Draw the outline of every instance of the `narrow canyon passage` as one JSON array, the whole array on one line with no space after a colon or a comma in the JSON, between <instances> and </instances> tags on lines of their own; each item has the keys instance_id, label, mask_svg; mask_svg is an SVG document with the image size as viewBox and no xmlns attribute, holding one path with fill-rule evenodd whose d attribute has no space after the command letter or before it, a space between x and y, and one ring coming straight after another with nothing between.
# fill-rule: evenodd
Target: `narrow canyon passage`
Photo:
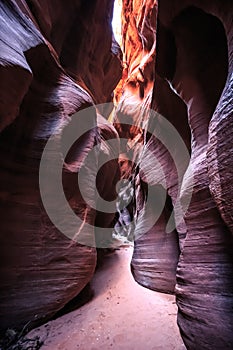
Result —
<instances>
[{"instance_id":1,"label":"narrow canyon passage","mask_svg":"<svg viewBox=\"0 0 233 350\"><path fill-rule=\"evenodd\" d=\"M233 0L0 0L0 243L0 350L111 350L233 350L233 189L232 185L233 171Z\"/></svg>"},{"instance_id":2,"label":"narrow canyon passage","mask_svg":"<svg viewBox=\"0 0 233 350\"><path fill-rule=\"evenodd\" d=\"M94 292L93 298L85 305L32 331L27 337L32 338L39 337L44 343L41 348L43 350L87 350L112 349L117 350L121 349L134 350L184 350L185 348L181 339L176 321L177 315L177 309L174 296L155 292L145 288L136 283L132 276L130 269L130 262L133 251L133 247L122 247L121 249L109 254L104 258L103 265L99 267L91 282L91 286Z\"/></svg>"}]
</instances>

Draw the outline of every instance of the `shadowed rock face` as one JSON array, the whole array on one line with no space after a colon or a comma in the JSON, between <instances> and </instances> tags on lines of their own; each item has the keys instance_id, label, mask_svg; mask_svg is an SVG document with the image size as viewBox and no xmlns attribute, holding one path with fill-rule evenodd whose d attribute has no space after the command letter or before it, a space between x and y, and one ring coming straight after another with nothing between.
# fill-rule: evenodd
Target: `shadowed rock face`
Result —
<instances>
[{"instance_id":1,"label":"shadowed rock face","mask_svg":"<svg viewBox=\"0 0 233 350\"><path fill-rule=\"evenodd\" d=\"M44 209L39 192L39 168L41 156L46 142L51 134L56 134L58 142L57 153L51 156L50 175L53 176L53 163L56 158L63 159L63 136L71 121L71 116L76 112L95 103L103 103L111 100L111 94L121 75L120 50L112 39L111 21L113 1L91 1L88 7L85 1L24 1L1 1L0 7L1 27L0 42L1 46L0 61L1 86L0 109L0 148L2 169L0 194L1 208L1 268L0 327L2 331L8 327L20 328L29 322L29 327L41 323L60 309L70 300L78 294L91 279L96 265L96 249L70 241L52 224ZM88 234L94 243L94 225L97 215L85 203L76 185L78 168L74 170L69 166L76 161L83 162L88 152L98 141L115 132L113 127L106 128L94 111L88 121L93 130L87 133L72 149L63 172L63 181L66 197L71 207L80 218L91 224L93 228ZM87 196L93 202L95 195L95 179L92 171L98 164L98 154L90 169ZM102 189L107 180L107 171L99 181L99 185ZM110 194L115 193L115 184L111 175ZM59 208L62 221L64 217L63 208ZM112 218L102 218L110 224ZM53 182L47 191L52 191ZM81 120L80 125L86 122Z\"/></svg>"},{"instance_id":2,"label":"shadowed rock face","mask_svg":"<svg viewBox=\"0 0 233 350\"><path fill-rule=\"evenodd\" d=\"M151 1L140 4L136 1L125 1L123 5L123 57L126 67L124 77L125 82L122 95L116 113L116 127L121 138L128 138L128 142L122 145L122 158L128 158L132 161L128 166L128 174L125 170L127 161L121 162L124 177L129 178L136 188L135 208L134 215L136 222L134 235L136 240L132 262L132 272L136 280L141 284L152 289L173 294L176 281L176 269L180 250L177 229L166 234L166 225L172 211L172 202L177 200L177 173L168 151L158 139L147 134L148 124L150 130L154 130L153 123L150 119L149 111L152 106L157 112L162 114L176 126L180 124L173 114L176 107L183 130L188 144L189 142L189 131L185 104L170 89L168 84L158 76L154 75L157 70L155 63L157 1ZM156 213L154 202L159 202L164 195L168 199L162 214ZM160 216L147 230L147 221L156 216ZM185 235L185 225L183 221L180 225L180 236ZM135 126L117 126L119 121L133 124ZM153 193L151 202L146 200L148 192ZM158 161L161 165L165 180L158 169ZM184 164L183 169L183 174L188 164ZM166 103L168 97L171 104ZM129 206L129 213L133 211ZM147 139L146 147L143 147ZM158 120L153 121L158 124Z\"/></svg>"},{"instance_id":3,"label":"shadowed rock face","mask_svg":"<svg viewBox=\"0 0 233 350\"><path fill-rule=\"evenodd\" d=\"M229 17L233 10L229 1L223 6L218 2L204 3L191 1L183 3L165 1L159 6L158 25L156 71L155 82L151 107L164 116L176 127L191 152L191 156L182 190L181 201L184 201L191 185L188 175L190 168L193 173L193 193L191 203L182 223L176 227L177 233L168 235L165 230L169 212L167 206L153 227L135 242L135 248L132 264L132 272L138 282L152 289L168 292L172 292L176 281L177 302L179 310L178 321L183 338L188 349L229 349L233 347L232 326L233 289L232 272L232 237L230 233L232 229L231 212L232 213L230 180L231 176L231 144L232 88L232 23ZM167 192L173 204L177 195L177 179L172 161L155 138L148 137L146 146L160 160L165 175ZM138 191L137 210L142 212L148 185L160 184L156 171L156 164L151 157L143 161L150 176L146 180L141 172L138 182ZM123 93L121 104L124 115L130 115L131 98L127 93L127 84L125 94ZM151 217L156 214L151 206L137 224L143 226L145 214ZM180 254L177 272L177 282L175 275L179 252L176 238L178 233L179 240ZM169 80L177 94L176 96L165 79ZM158 201L160 193L159 191L154 195ZM190 134L188 122L191 130L191 140Z\"/></svg>"},{"instance_id":4,"label":"shadowed rock face","mask_svg":"<svg viewBox=\"0 0 233 350\"><path fill-rule=\"evenodd\" d=\"M192 6L184 9L177 5L174 17L168 19L169 7L168 2L161 9L161 23L168 26L174 38L176 47L176 62L173 76L171 78L171 83L179 95L187 105L188 117L192 135L191 144L191 156L189 167L193 173L193 191L191 203L185 217L185 222L187 231L180 257L177 272L177 281L176 290L178 309L178 321L186 346L191 349L193 348L210 349L214 347L228 349L232 348L233 342L232 329L233 321L231 312L233 304L232 255L232 240L229 229L221 218L219 209L210 193L211 185L210 168L209 170L207 151L212 148L209 130L209 125L217 105L221 105L220 97L227 79L228 69L228 52L227 41L230 37L226 38L228 20L227 15L218 11L217 2L205 7L202 6L203 10ZM188 176L183 189L183 201L190 185Z\"/></svg>"},{"instance_id":5,"label":"shadowed rock face","mask_svg":"<svg viewBox=\"0 0 233 350\"><path fill-rule=\"evenodd\" d=\"M156 214L153 204L145 209L146 194L150 185L163 187L170 199L169 210L166 204L163 212L153 227L136 241L132 264L133 274L138 282L150 288L170 293L176 290L178 309L178 322L182 336L188 349L229 349L233 347L233 337L232 333L233 319L232 236L230 232L232 228L231 169L231 155L232 79L232 2L208 1L161 1L158 14L156 72L152 101L148 105L161 114L175 126L190 152L191 158L182 168L184 178L181 192L178 184L178 180L174 163L166 150L154 136L147 135L145 147L151 151L150 157L144 159L144 172L139 171L137 208L139 213L136 228L146 223L145 217L151 217ZM166 233L168 214L175 205L177 196L183 204L191 190L193 191L190 205L183 218L176 227L176 232ZM131 97L126 84L119 107L118 115L122 112L130 116ZM162 182L161 177L156 169L158 160L165 176L166 184ZM158 121L150 120L157 129L161 121L158 115ZM133 13L134 0L126 3ZM135 66L129 54L129 69ZM160 198L161 190L155 193L156 200ZM146 97L141 94L142 104L146 103ZM130 37L130 25L127 29ZM178 218L175 209L175 221ZM151 30L152 24L148 26Z\"/></svg>"},{"instance_id":6,"label":"shadowed rock face","mask_svg":"<svg viewBox=\"0 0 233 350\"><path fill-rule=\"evenodd\" d=\"M177 293L178 323L187 349L233 349L233 292L231 156L232 122L232 92L233 48L232 1L210 0L160 1L158 10L156 0L142 2L123 0L123 60L124 66L122 91L118 91L119 102L114 120L116 129L105 120L109 110L93 111L88 121L79 119L80 128L87 122L92 129L74 144L66 158L63 173L63 182L66 198L75 213L94 227L85 233L93 241L106 239L98 227L111 228L115 222L114 214L105 214L92 210L84 200L76 184L77 174L89 151L102 139L102 147L88 166L88 176L85 180L88 201L95 203L95 171L100 161L107 162L99 171L96 187L104 199L112 201L116 195L115 185L120 177L117 161L118 145L121 153L121 177L133 183L135 194L133 201L128 205L122 216L135 218L134 234L136 239L131 268L136 281L148 288L168 293ZM94 104L112 101L112 93L121 75L121 51L112 37L111 22L113 1L98 0L92 1L2 0L0 6L1 25L0 78L0 148L2 169L0 190L1 212L1 279L0 314L1 330L11 327L21 327L30 321L32 326L49 318L80 292L92 277L96 263L96 250L68 239L52 225L43 207L39 190L39 164L44 147L51 134L56 133L58 148L51 158L50 175L54 174L53 161L64 158L64 139L72 126L72 114ZM177 162L158 136L163 126L162 116L176 128L190 155L190 159L184 160L179 144L170 139L169 143ZM193 195L188 209L181 217L181 210L191 190ZM111 138L116 138L116 149L111 148L105 141ZM168 219L176 222L175 228L168 230ZM162 212L156 211L163 199L165 203ZM62 222L65 210L61 207L59 212ZM148 230L147 223L157 217ZM153 116L149 113L150 108L158 113ZM47 189L50 194L56 182ZM78 227L80 235L84 228Z\"/></svg>"}]
</instances>

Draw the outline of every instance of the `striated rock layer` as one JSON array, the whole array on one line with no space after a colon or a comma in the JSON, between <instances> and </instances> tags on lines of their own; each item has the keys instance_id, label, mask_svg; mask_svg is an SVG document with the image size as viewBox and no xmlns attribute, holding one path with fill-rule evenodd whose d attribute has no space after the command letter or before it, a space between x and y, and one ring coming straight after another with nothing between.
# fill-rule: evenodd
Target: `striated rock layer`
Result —
<instances>
[{"instance_id":1,"label":"striated rock layer","mask_svg":"<svg viewBox=\"0 0 233 350\"><path fill-rule=\"evenodd\" d=\"M179 238L181 251L177 271L176 291L178 308L178 322L183 338L188 349L230 349L233 345L233 337L232 332L233 320L231 311L233 306L232 250L231 219L231 151L231 129L230 122L232 114L232 2L226 1L223 6L221 1L204 2L198 1L178 2L162 1L159 6L158 23L156 74L152 107L160 113L174 125L191 151L191 158L184 176L180 192L171 160L161 148L160 144L150 139L146 145L160 161L166 182L167 191L174 205L177 192L182 204L186 202L192 192L191 202L182 222L176 227ZM165 225L161 226L161 217L155 225L154 239L150 234L144 234L136 244L132 265L134 274L139 282L157 290L164 290L164 281L158 277L155 284L156 276L167 276L167 283L172 275L163 272L164 260L161 256L161 242L166 242ZM161 184L161 180L152 164L154 159L148 158L148 170L156 183ZM169 81L172 88L178 95L176 102L165 80ZM176 261L166 250L171 265ZM191 130L191 145L189 145L190 140L187 121ZM166 284L167 291L172 290L172 284ZM167 105L163 105L163 94L166 90L164 97ZM160 124L158 116L157 131ZM157 212L152 210L151 216ZM159 245L158 237L162 237Z\"/></svg>"},{"instance_id":2,"label":"striated rock layer","mask_svg":"<svg viewBox=\"0 0 233 350\"><path fill-rule=\"evenodd\" d=\"M103 0L87 1L3 0L0 4L1 27L0 36L1 49L0 60L0 148L2 169L0 191L1 213L1 271L0 318L1 330L11 327L21 328L28 323L30 327L50 317L81 291L93 275L96 263L96 249L67 238L51 222L42 204L39 186L39 166L43 150L48 139L53 133L57 148L51 150L47 167L48 175L55 179L57 161L64 161L62 179L66 198L74 213L90 226L81 225L76 229L77 236L87 239L90 246L108 243L112 232L100 230L114 226L116 219L113 212L105 214L93 209L98 202L95 188L107 202L116 198L116 185L120 177L126 181L121 193L127 204L120 214L119 223L135 241L134 252L131 265L133 275L139 283L151 289L176 294L178 309L178 324L187 349L233 349L233 289L231 165L233 38L232 1L209 0L157 1L123 0L122 23L123 58L118 45L112 37L111 22L113 1ZM117 90L119 102L114 120L114 127L105 120L112 107L93 109L86 118L84 114L73 115L89 106L112 101L112 92L121 76L121 58L124 66L122 88ZM64 206L57 208L57 199L52 195L57 184L54 179L45 191L51 205L58 214L59 223L72 221ZM65 141L77 132L72 125L78 125L77 131L88 129L65 156ZM88 176L84 176L85 198L77 184L77 176L83 168ZM88 154L101 139L101 146L90 161ZM115 138L114 148L105 141ZM120 146L120 173L118 167L118 152ZM96 169L104 163L101 167L96 180Z\"/></svg>"},{"instance_id":3,"label":"striated rock layer","mask_svg":"<svg viewBox=\"0 0 233 350\"><path fill-rule=\"evenodd\" d=\"M5 0L0 3L1 30L0 35L0 72L1 76L0 105L0 148L2 169L0 191L1 213L1 264L0 329L4 330L9 327L20 328L26 325L30 327L42 322L55 313L82 290L92 277L96 263L96 249L70 240L52 224L46 213L41 200L39 188L39 168L41 156L45 145L51 134L56 135L57 149L51 155L48 168L49 174L53 178L56 159L63 159L63 140L70 125L74 113L94 104L111 101L111 94L121 75L120 49L112 39L111 21L113 1L93 1L88 5L83 1L37 1ZM103 122L99 123L95 110L86 121L80 119L80 126L89 123L87 128L94 128L75 144L67 158L63 173L63 183L67 201L76 214L91 225L88 234L90 241L94 243L96 213L87 205L76 185L79 168L88 153L101 138L109 137ZM95 170L98 166L98 153L88 169L89 177L85 186L88 190L86 195L91 202L95 201ZM60 221L69 220L62 208L57 208L56 199L52 197L51 202L58 212ZM112 175L106 172L99 183L102 188ZM47 189L48 196L57 184L52 180ZM82 235L82 227L76 227ZM113 218L102 218L109 222ZM110 185L111 197L113 191Z\"/></svg>"},{"instance_id":4,"label":"striated rock layer","mask_svg":"<svg viewBox=\"0 0 233 350\"><path fill-rule=\"evenodd\" d=\"M176 279L176 269L180 250L177 230L173 228L172 232L166 232L167 221L174 216L172 203L177 201L178 195L177 172L168 151L162 142L150 134L156 129L163 128L163 121L149 115L151 107L158 112L162 114L176 126L180 124L173 114L175 107L180 115L180 120L186 137L185 141L189 143L189 132L186 109L184 104L170 89L167 83L156 75L157 69L155 65L156 25L157 1L142 2L134 1L125 1L123 5L122 19L123 23L123 61L126 67L123 76L124 81L122 93L116 113L115 124L121 138L128 140L121 144L121 160L122 176L130 180L136 190L135 201L128 205L129 216L134 217L134 252L132 260L132 272L137 282L152 289L174 294ZM160 200L161 195L161 201L167 201L164 210L159 214L157 204ZM188 164L186 160L179 158L183 175ZM183 221L179 225L180 235L182 239L185 232L185 225ZM175 144L170 146L178 149L180 145ZM151 201L146 197L151 192ZM157 170L160 163L161 168ZM133 211L130 206L134 207Z\"/></svg>"},{"instance_id":5,"label":"striated rock layer","mask_svg":"<svg viewBox=\"0 0 233 350\"><path fill-rule=\"evenodd\" d=\"M192 199L185 217L187 231L177 270L177 282L176 289L178 309L178 322L183 338L188 349L211 349L215 347L221 349L230 349L233 345L233 339L232 332L233 320L231 312L233 306L232 249L232 241L229 229L222 220L220 213L210 193L211 184L209 176L207 149L211 148L211 141L209 137L209 125L217 105L222 103L220 97L225 85L228 86L227 74L233 74L228 69L228 51L230 47L228 23L228 16L232 9L230 2L225 4L225 9L219 10L220 2L216 1L204 5L199 2L181 5L177 2L173 8L173 15L169 17L169 4L168 0L160 8L160 15L161 23L170 30L174 38L176 49L175 67L170 79L173 86L179 95L187 105L189 122L192 136L191 149L191 157L187 174L190 168L193 173L193 184L187 176L183 185L181 198L183 202L192 186Z\"/></svg>"},{"instance_id":6,"label":"striated rock layer","mask_svg":"<svg viewBox=\"0 0 233 350\"><path fill-rule=\"evenodd\" d=\"M128 73L117 112L117 119L133 120L137 127L119 130L120 134L129 139L127 146L122 152L133 152L133 161L139 157L140 162L127 177L134 176L136 210L135 245L131 271L138 282L150 288L171 293L175 289L179 311L178 322L183 338L188 349L229 349L233 347L233 319L231 311L233 307L232 248L231 150L232 84L232 2L188 0L184 1L160 1L158 9L156 54L151 56L152 62L142 80L139 74L133 74L133 82L129 85L131 73L143 60L140 55L140 45L135 49L137 55L131 52L132 44L142 39L146 42L150 42L151 34L156 27L146 11L151 5L154 9L157 5L151 2L141 3L132 0L125 3L123 13L123 47ZM191 158L182 165L178 144L166 140L167 144L160 141L163 119L158 114L148 117L145 106L158 112L175 127L190 152ZM165 204L163 212L158 215L158 220L147 231L147 223L157 215L158 202L163 198ZM147 30L142 35L140 25L133 26L131 22L137 23L138 13L144 13ZM167 225L172 210L177 228L168 234ZM153 81L149 96L145 92L143 83L153 76ZM155 130L155 135L145 134L142 130ZM154 201L148 201L148 194L152 190ZM190 196L191 201L188 210L184 206ZM174 146L166 150L166 145ZM132 149L133 139L136 147ZM181 169L178 174L177 163ZM174 154L178 155L174 162ZM181 221L182 207L184 211Z\"/></svg>"}]
</instances>

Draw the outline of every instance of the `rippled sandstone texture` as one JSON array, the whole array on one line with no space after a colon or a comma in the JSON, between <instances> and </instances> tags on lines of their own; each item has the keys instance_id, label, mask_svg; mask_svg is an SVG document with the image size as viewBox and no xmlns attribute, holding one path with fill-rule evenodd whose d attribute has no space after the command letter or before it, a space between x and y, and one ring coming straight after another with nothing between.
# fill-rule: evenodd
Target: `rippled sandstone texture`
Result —
<instances>
[{"instance_id":1,"label":"rippled sandstone texture","mask_svg":"<svg viewBox=\"0 0 233 350\"><path fill-rule=\"evenodd\" d=\"M213 173L211 169L213 162L221 163L221 157L230 157L229 148L229 139L225 138L225 148L220 149L222 156L211 159L210 153L215 147L212 136L213 132L213 122L219 115L218 124L220 124L224 114L227 119L231 117L225 101L232 106L232 97L229 93L232 70L231 54L232 48L232 23L229 27L232 10L232 2L226 2L223 8L218 0L204 4L192 2L185 6L175 3L173 16L169 18L169 2L165 2L161 7L160 17L162 25L169 29L173 36L176 48L176 64L170 79L173 86L187 106L189 122L192 134L190 167L193 172L193 190L191 203L185 217L187 231L177 270L177 279L176 292L179 311L178 316L178 323L187 347L205 349L217 348L224 349L232 348L233 342L232 328L233 324L232 311L233 304L232 255L232 237L230 233L230 226L225 219L213 193ZM187 176L184 186L181 201L185 198L189 190L190 182ZM225 176L229 179L229 170L225 170ZM194 4L199 8L191 7L186 7Z\"/></svg>"},{"instance_id":2,"label":"rippled sandstone texture","mask_svg":"<svg viewBox=\"0 0 233 350\"><path fill-rule=\"evenodd\" d=\"M156 215L156 206L145 207L148 186L155 186L155 196L158 200L165 190L167 198L165 208L159 219L149 231L144 230L144 235L136 240L132 264L132 272L138 282L150 288L170 293L176 291L178 307L178 322L182 336L188 349L231 349L233 345L233 320L232 233L231 158L232 110L232 38L233 30L231 1L167 1L159 1L156 43L156 57L152 59L155 65L155 77L152 63L145 78L153 77L153 97L143 94L142 83L139 75L136 75L136 83L131 84L131 90L138 86L139 94L132 93L126 83L116 116L130 118L133 112L132 101L141 99L141 106L151 108L160 113L175 126L191 153L190 161L183 165L181 173L184 177L180 188L174 162L158 138L147 135L144 149L151 150L147 158L143 152L143 171L136 172L136 201L137 209L135 214L137 218L136 229L146 227L146 219ZM166 230L167 220L178 198L184 204L192 190L192 196L189 208L174 232L168 234ZM146 6L155 6L151 2L141 3L132 0L126 3L122 21L129 18L126 28L125 42L132 42L132 30L129 13L144 13ZM137 58L133 59L126 43L124 55L129 73L139 65ZM141 27L137 26L139 40L136 33L133 38L139 41L143 38L144 42L155 27L146 16L147 32L141 36ZM158 115L148 123L154 123L156 132L160 131L161 119ZM144 117L136 118L139 125L148 120L148 116L144 113ZM138 129L130 134L130 140L138 136ZM179 211L175 211L175 220L179 219ZM134 151L140 156L141 147ZM157 160L161 163L158 169Z\"/></svg>"},{"instance_id":3,"label":"rippled sandstone texture","mask_svg":"<svg viewBox=\"0 0 233 350\"><path fill-rule=\"evenodd\" d=\"M176 281L176 270L179 253L179 246L178 235L175 229L167 235L166 231L167 221L171 215L172 211L171 201L177 199L177 175L169 153L160 141L147 134L147 130L154 131L153 122L150 118L149 112L152 107L158 112L171 119L174 107L181 111L181 118L184 128L188 130L185 106L170 90L164 81L154 74L157 70L155 65L157 13L157 1L140 2L136 1L123 1L123 11L122 15L123 27L123 61L126 67L123 75L124 81L123 90L116 113L115 124L121 138L129 139L121 146L122 158L122 176L130 180L136 188L135 211L128 207L130 215L133 210L136 221L136 226L133 234L135 238L134 254L132 261L132 272L136 280L141 284L149 288L173 294ZM154 202L163 201L165 195L166 205L160 215ZM158 216L148 229L147 221L156 216ZM153 193L151 202L146 200L148 191ZM118 122L131 124L134 126L119 126ZM168 106L165 99L166 94L171 101ZM186 163L183 159L182 170L184 174ZM157 162L162 165L162 174ZM190 136L187 130L187 140ZM156 110L155 103L159 104ZM163 188L168 188L167 193ZM127 158L132 162L127 162ZM185 226L182 222L180 226Z\"/></svg>"},{"instance_id":4,"label":"rippled sandstone texture","mask_svg":"<svg viewBox=\"0 0 233 350\"><path fill-rule=\"evenodd\" d=\"M0 120L1 186L0 190L1 212L1 280L0 307L0 329L4 330L9 327L21 328L28 323L30 327L42 322L49 318L80 292L92 277L96 263L96 249L71 241L52 224L44 209L39 192L39 164L44 147L51 134L56 134L58 148L51 156L49 167L50 174L53 179L53 165L56 159L63 159L63 137L69 128L74 113L94 104L112 101L112 92L121 75L120 50L112 38L111 20L113 1L81 1L37 1L5 0L0 3L1 30L0 35L0 85ZM95 128L89 132L74 146L66 159L63 175L63 181L66 197L71 207L79 217L92 225L88 233L90 241L94 242L96 213L88 207L77 187L77 173L88 152L98 141L115 132L112 127L107 128L93 110L87 121L80 119L80 127L86 123L88 128ZM86 195L90 201L95 201L95 169L98 165L98 154L88 169L89 175L85 185L88 189ZM102 189L108 181L111 197L115 190L113 173L118 170L113 165L111 174L105 173L98 184ZM57 208L55 199L51 198L61 220L69 220L62 208ZM48 196L56 184L52 181L47 190ZM111 222L112 217L104 216L103 221Z\"/></svg>"},{"instance_id":5,"label":"rippled sandstone texture","mask_svg":"<svg viewBox=\"0 0 233 350\"><path fill-rule=\"evenodd\" d=\"M229 349L233 348L232 213L231 166L233 38L232 1L211 0L157 1L123 0L123 87L115 117L115 126L121 138L121 177L133 181L136 196L127 208L124 219L135 216L136 225L130 233L136 238L131 272L139 283L149 288L177 295L178 323L187 349ZM21 327L27 322L42 321L51 316L84 287L94 272L96 257L95 249L71 242L52 226L42 206L38 183L38 169L43 148L51 133L57 132L60 149L56 156L63 158L62 138L71 122L71 115L87 106L112 100L112 90L121 76L120 53L117 44L113 41L110 26L112 1L92 1L26 1L1 1L1 102L0 106L1 126L0 147L2 167L1 184L1 276L1 329L11 326ZM89 126L97 127L76 144L67 158L63 176L66 197L74 211L91 224L110 226L114 216L97 214L87 206L76 186L76 161L80 164L99 139L104 140L116 135L115 129L94 112L90 117ZM164 120L157 114L152 118L148 112L150 108L159 113L175 127L191 154L190 162L184 159L172 137L168 140L172 154L159 139ZM115 185L119 177L116 160L100 170L98 186L104 198L111 200L115 195ZM94 183L94 171L101 157L107 159L117 151L105 144L90 166L87 195L90 201L95 202ZM181 221L179 201L183 204L192 190L191 204ZM168 233L167 224L174 209L176 228ZM157 204L165 199L165 205L161 214L156 212ZM147 221L155 217L159 217L147 230ZM92 240L97 233L93 230L87 233ZM153 201L147 202L147 194L150 189ZM156 137L147 132L148 128L155 132ZM65 212L60 208L61 222ZM86 122L80 119L80 129ZM109 112L101 109L104 116ZM177 173L177 161L180 166Z\"/></svg>"}]
</instances>

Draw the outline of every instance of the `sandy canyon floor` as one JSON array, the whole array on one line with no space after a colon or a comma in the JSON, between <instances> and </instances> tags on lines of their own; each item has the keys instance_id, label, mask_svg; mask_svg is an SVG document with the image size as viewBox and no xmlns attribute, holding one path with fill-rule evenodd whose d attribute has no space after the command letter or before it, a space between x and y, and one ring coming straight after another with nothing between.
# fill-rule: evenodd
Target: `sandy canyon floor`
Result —
<instances>
[{"instance_id":1,"label":"sandy canyon floor","mask_svg":"<svg viewBox=\"0 0 233 350\"><path fill-rule=\"evenodd\" d=\"M133 251L133 247L125 247L106 256L103 264L97 271L91 283L91 287L94 292L93 298L85 305L34 330L30 333L30 337L39 336L44 342L41 350L104 350L108 349L151 350L185 350L185 347L180 336L176 320L177 309L174 296L167 295L155 292L142 287L134 281L130 271L130 262Z\"/></svg>"}]
</instances>

